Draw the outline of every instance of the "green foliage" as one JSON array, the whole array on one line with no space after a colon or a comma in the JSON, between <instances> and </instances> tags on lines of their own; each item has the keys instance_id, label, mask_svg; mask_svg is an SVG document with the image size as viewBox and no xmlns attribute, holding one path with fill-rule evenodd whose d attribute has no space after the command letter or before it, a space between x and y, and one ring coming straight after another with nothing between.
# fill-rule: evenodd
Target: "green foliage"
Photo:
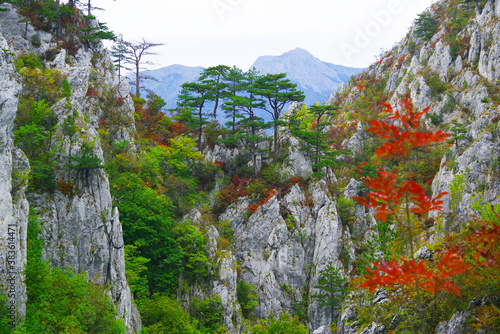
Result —
<instances>
[{"instance_id":1,"label":"green foliage","mask_svg":"<svg viewBox=\"0 0 500 334\"><path fill-rule=\"evenodd\" d=\"M452 113L454 110L457 104L455 97L450 93L449 93L447 97L448 97L446 102L441 110L441 113L446 114Z\"/></svg>"},{"instance_id":2,"label":"green foliage","mask_svg":"<svg viewBox=\"0 0 500 334\"><path fill-rule=\"evenodd\" d=\"M337 200L337 210L343 224L345 225L349 225L354 222L355 218L355 214L354 210L355 208L355 204L352 200L342 197L338 197Z\"/></svg>"},{"instance_id":3,"label":"green foliage","mask_svg":"<svg viewBox=\"0 0 500 334\"><path fill-rule=\"evenodd\" d=\"M205 237L204 235L197 226L193 225L189 222L181 222L175 227L176 239L182 250L183 254L183 276L191 282L195 282L197 280L207 279L210 274L210 270L212 265L206 255Z\"/></svg>"},{"instance_id":4,"label":"green foliage","mask_svg":"<svg viewBox=\"0 0 500 334\"><path fill-rule=\"evenodd\" d=\"M317 300L320 306L331 306L332 311L340 309L341 304L348 294L349 290L347 283L347 279L342 276L339 269L335 268L331 262L324 269L319 272L321 276L314 288L321 290L321 294L312 295L313 298Z\"/></svg>"},{"instance_id":5,"label":"green foliage","mask_svg":"<svg viewBox=\"0 0 500 334\"><path fill-rule=\"evenodd\" d=\"M66 77L65 76L61 83L61 87L62 95L67 98L70 98L71 94L71 87L68 82Z\"/></svg>"},{"instance_id":6,"label":"green foliage","mask_svg":"<svg viewBox=\"0 0 500 334\"><path fill-rule=\"evenodd\" d=\"M80 149L77 155L69 157L70 162L67 167L77 172L77 177L80 177L85 184L88 185L90 174L93 170L105 168L101 159L93 152L94 148L94 143L84 141L81 145Z\"/></svg>"},{"instance_id":7,"label":"green foliage","mask_svg":"<svg viewBox=\"0 0 500 334\"><path fill-rule=\"evenodd\" d=\"M20 327L16 329L16 333L46 333L50 332L67 333L126 333L123 322L115 317L116 312L106 292L101 286L92 284L84 274L74 274L70 269L62 270L56 267L51 267L41 259L43 241L38 236L40 229L36 216L32 213L29 218L28 231L27 267L25 271L28 301L25 321Z\"/></svg>"},{"instance_id":8,"label":"green foliage","mask_svg":"<svg viewBox=\"0 0 500 334\"><path fill-rule=\"evenodd\" d=\"M457 209L461 202L464 193L465 187L465 179L464 174L456 174L454 177L450 186L451 193L450 196L450 211L453 212Z\"/></svg>"},{"instance_id":9,"label":"green foliage","mask_svg":"<svg viewBox=\"0 0 500 334\"><path fill-rule=\"evenodd\" d=\"M447 86L446 82L441 81L439 75L435 74L433 74L429 71L428 71L424 73L424 78L426 82L430 89L430 95L434 98L441 99L441 95L447 90Z\"/></svg>"},{"instance_id":10,"label":"green foliage","mask_svg":"<svg viewBox=\"0 0 500 334\"><path fill-rule=\"evenodd\" d=\"M467 131L463 124L464 123L458 122L459 121L455 119L451 121L451 126L450 130L452 134L451 135L449 140L447 140L447 143L452 144L458 145L459 140L469 139L468 138L465 134L467 133Z\"/></svg>"},{"instance_id":11,"label":"green foliage","mask_svg":"<svg viewBox=\"0 0 500 334\"><path fill-rule=\"evenodd\" d=\"M185 136L181 136L167 140L168 146L158 145L146 149L139 158L139 163L141 167L139 172L140 178L149 184L161 186L161 191L171 200L174 205L172 209L176 215L180 217L185 214L193 207L195 203L202 200L201 193L197 192L200 180L203 177L210 179L214 170L210 171L210 166L204 162L200 152L194 150L196 144L193 140Z\"/></svg>"},{"instance_id":12,"label":"green foliage","mask_svg":"<svg viewBox=\"0 0 500 334\"><path fill-rule=\"evenodd\" d=\"M77 129L77 127L75 123L76 119L77 118L73 115L68 115L64 120L62 126L62 130L64 134L70 137L71 137L76 133Z\"/></svg>"},{"instance_id":13,"label":"green foliage","mask_svg":"<svg viewBox=\"0 0 500 334\"><path fill-rule=\"evenodd\" d=\"M292 134L302 139L303 143L300 149L305 152L307 156L309 156L313 163L313 171L317 173L324 168L335 168L343 163L338 158L339 155L347 155L351 153L341 149L335 149L331 147L332 141L328 140L329 134L324 129L332 123L323 121L323 117L336 115L335 111L340 108L329 105L316 105L311 106L307 109L302 108L300 111L292 113L289 125Z\"/></svg>"},{"instance_id":14,"label":"green foliage","mask_svg":"<svg viewBox=\"0 0 500 334\"><path fill-rule=\"evenodd\" d=\"M429 113L430 120L431 118L431 123L436 126L442 123L443 121L443 114L441 113L431 113L430 115Z\"/></svg>"},{"instance_id":15,"label":"green foliage","mask_svg":"<svg viewBox=\"0 0 500 334\"><path fill-rule=\"evenodd\" d=\"M18 73L21 69L25 68L34 69L41 69L43 68L40 60L38 56L32 53L27 54L29 55L24 54L20 54L16 60L14 64Z\"/></svg>"},{"instance_id":16,"label":"green foliage","mask_svg":"<svg viewBox=\"0 0 500 334\"><path fill-rule=\"evenodd\" d=\"M203 125L208 124L207 117L210 113L203 108L208 101L212 101L214 92L211 85L209 83L199 82L193 82L191 83L184 83L181 87L181 91L178 97L178 106L190 112L183 113L186 121L186 124L189 128L196 129L198 133L198 148L201 152Z\"/></svg>"},{"instance_id":17,"label":"green foliage","mask_svg":"<svg viewBox=\"0 0 500 334\"><path fill-rule=\"evenodd\" d=\"M191 320L189 314L182 309L175 299L158 294L154 294L150 299L144 301L140 307L142 322L146 329L148 334L162 334L166 333L173 334L201 334Z\"/></svg>"},{"instance_id":18,"label":"green foliage","mask_svg":"<svg viewBox=\"0 0 500 334\"><path fill-rule=\"evenodd\" d=\"M258 306L258 297L257 293L253 284L245 282L244 280L239 280L237 287L237 299L242 309L243 316L247 318L250 316L254 308L254 307Z\"/></svg>"},{"instance_id":19,"label":"green foliage","mask_svg":"<svg viewBox=\"0 0 500 334\"><path fill-rule=\"evenodd\" d=\"M430 40L436 32L438 28L438 21L428 13L423 13L418 15L418 18L415 20L416 28L414 33L416 37L422 37L426 40Z\"/></svg>"},{"instance_id":20,"label":"green foliage","mask_svg":"<svg viewBox=\"0 0 500 334\"><path fill-rule=\"evenodd\" d=\"M310 331L304 325L300 324L296 318L291 318L289 314L284 313L280 315L279 319L274 318L272 314L266 322L262 320L255 326L251 327L250 332L252 334L306 334Z\"/></svg>"},{"instance_id":21,"label":"green foliage","mask_svg":"<svg viewBox=\"0 0 500 334\"><path fill-rule=\"evenodd\" d=\"M8 334L12 333L13 329L11 325L12 323L12 319L10 318L10 314L9 301L5 295L1 293L0 294L0 334Z\"/></svg>"},{"instance_id":22,"label":"green foliage","mask_svg":"<svg viewBox=\"0 0 500 334\"><path fill-rule=\"evenodd\" d=\"M177 279L182 270L182 261L184 254L179 244L175 239L171 203L165 195L158 195L155 191L144 184L137 174L129 173L124 173L112 181L112 194L118 199L117 206L120 211L120 218L123 225L124 240L126 244L136 246L140 256L151 260L145 264L147 268L145 272L150 292L171 291L177 286Z\"/></svg>"},{"instance_id":23,"label":"green foliage","mask_svg":"<svg viewBox=\"0 0 500 334\"><path fill-rule=\"evenodd\" d=\"M146 271L148 270L146 265L150 260L139 255L138 247L133 245L124 245L125 259L125 272L128 284L132 293L133 293L135 300L144 300L149 294L148 284Z\"/></svg>"},{"instance_id":24,"label":"green foliage","mask_svg":"<svg viewBox=\"0 0 500 334\"><path fill-rule=\"evenodd\" d=\"M189 308L190 314L192 318L196 319L200 333L206 334L221 333L226 332L223 322L224 318L222 302L219 295L214 295L213 297L200 300L196 297L192 299Z\"/></svg>"},{"instance_id":25,"label":"green foliage","mask_svg":"<svg viewBox=\"0 0 500 334\"><path fill-rule=\"evenodd\" d=\"M261 98L265 103L264 110L271 115L274 129L274 141L273 145L274 151L274 162L276 162L278 157L278 138L277 129L278 125L282 124L280 120L281 114L286 104L294 101L301 102L306 98L303 92L296 89L297 85L292 83L289 79L286 78L286 73L279 73L277 74L267 74L257 77L253 83L252 88L249 89L249 92Z\"/></svg>"},{"instance_id":26,"label":"green foliage","mask_svg":"<svg viewBox=\"0 0 500 334\"><path fill-rule=\"evenodd\" d=\"M285 169L283 171L283 163L275 162L270 165L262 170L261 175L263 180L265 180L268 184L272 184L276 186L280 186L289 180L290 176L289 172Z\"/></svg>"},{"instance_id":27,"label":"green foliage","mask_svg":"<svg viewBox=\"0 0 500 334\"><path fill-rule=\"evenodd\" d=\"M55 180L55 174L54 170L55 164L53 158L56 153L59 146L54 141L53 135L57 128L57 117L47 104L42 100L31 104L29 113L20 112L16 120L16 128L13 132L15 136L15 144L24 151L30 161L31 171L29 178L29 189L32 191L46 191L51 193L56 189Z\"/></svg>"},{"instance_id":28,"label":"green foliage","mask_svg":"<svg viewBox=\"0 0 500 334\"><path fill-rule=\"evenodd\" d=\"M362 249L361 256L356 260L356 264L359 274L366 274L365 267L368 266L370 267L372 262L376 262L381 260L388 261L392 258L400 251L400 247L397 247L398 234L393 225L393 224L390 218L385 222L378 222L375 226L376 233L372 234L371 238L365 241L361 248Z\"/></svg>"}]
</instances>

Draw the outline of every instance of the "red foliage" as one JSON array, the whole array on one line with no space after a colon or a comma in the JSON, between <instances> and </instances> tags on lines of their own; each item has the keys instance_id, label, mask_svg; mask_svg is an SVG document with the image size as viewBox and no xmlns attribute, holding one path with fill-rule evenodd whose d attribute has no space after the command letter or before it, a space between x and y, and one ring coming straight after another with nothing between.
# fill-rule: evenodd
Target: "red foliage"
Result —
<instances>
[{"instance_id":1,"label":"red foliage","mask_svg":"<svg viewBox=\"0 0 500 334\"><path fill-rule=\"evenodd\" d=\"M66 183L61 177L58 182L57 180L57 184L58 184L60 188L60 192L65 195L68 195L72 190L74 186L74 185L70 183Z\"/></svg>"},{"instance_id":2,"label":"red foliage","mask_svg":"<svg viewBox=\"0 0 500 334\"><path fill-rule=\"evenodd\" d=\"M422 187L412 180L400 187L396 189L396 175L397 171L393 171L390 175L387 171L379 171L376 178L365 177L363 183L368 186L371 190L366 196L368 198L356 196L352 197L357 202L369 208L374 207L377 212L374 218L386 221L387 217L394 214L392 207L397 206L404 195L409 194L408 200L415 204L416 207L409 209L413 212L421 216L435 210L442 210L443 201L439 199L448 193L442 192L432 199L426 195Z\"/></svg>"},{"instance_id":3,"label":"red foliage","mask_svg":"<svg viewBox=\"0 0 500 334\"><path fill-rule=\"evenodd\" d=\"M174 138L185 133L189 131L189 130L190 129L183 124L178 122L174 122L169 126L168 130L170 138Z\"/></svg>"},{"instance_id":4,"label":"red foliage","mask_svg":"<svg viewBox=\"0 0 500 334\"><path fill-rule=\"evenodd\" d=\"M98 95L98 94L92 86L89 86L87 91L86 94L87 97L93 97Z\"/></svg>"},{"instance_id":5,"label":"red foliage","mask_svg":"<svg viewBox=\"0 0 500 334\"><path fill-rule=\"evenodd\" d=\"M277 194L277 190L273 189L267 191L264 198L259 203L250 205L247 208L247 210L250 210L252 214L256 212L258 208L266 203L268 203L271 198L275 195Z\"/></svg>"},{"instance_id":6,"label":"red foliage","mask_svg":"<svg viewBox=\"0 0 500 334\"><path fill-rule=\"evenodd\" d=\"M118 105L120 105L120 106L124 104L124 100L123 97L119 96L121 97L116 97L115 100L116 100Z\"/></svg>"},{"instance_id":7,"label":"red foliage","mask_svg":"<svg viewBox=\"0 0 500 334\"><path fill-rule=\"evenodd\" d=\"M220 167L220 168L224 167L225 163L224 165L224 162L216 160L215 162L214 160L214 164Z\"/></svg>"},{"instance_id":8,"label":"red foliage","mask_svg":"<svg viewBox=\"0 0 500 334\"><path fill-rule=\"evenodd\" d=\"M471 235L467 239L471 244L476 245L477 250L474 256L477 263L484 266L491 267L496 267L500 266L500 225L493 222L485 222L479 229L473 230ZM497 213L496 217L500 217Z\"/></svg>"},{"instance_id":9,"label":"red foliage","mask_svg":"<svg viewBox=\"0 0 500 334\"><path fill-rule=\"evenodd\" d=\"M238 175L233 176L233 182L227 187L218 193L216 197L217 201L217 204L213 211L216 213L222 213L230 204L238 202L239 198L242 197L247 196L248 193L245 187L249 182L249 179L240 179Z\"/></svg>"},{"instance_id":10,"label":"red foliage","mask_svg":"<svg viewBox=\"0 0 500 334\"><path fill-rule=\"evenodd\" d=\"M406 98L400 103L406 112L405 114L401 114L398 110L394 111L391 105L386 103L381 104L387 108L382 111L394 114L387 119L392 120L392 119L400 121L405 131L401 133L395 125L386 123L385 121L381 121L371 120L367 122L372 126L367 130L382 138L390 139L374 152L379 157L395 155L404 155L408 153L411 148L444 141L449 137L449 134L439 130L435 132L431 131L423 133L417 130L419 126L419 120L424 114L430 110L429 106L421 112L415 114L413 104L410 99Z\"/></svg>"},{"instance_id":11,"label":"red foliage","mask_svg":"<svg viewBox=\"0 0 500 334\"><path fill-rule=\"evenodd\" d=\"M393 287L397 285L413 285L418 280L422 289L434 294L440 290L446 290L460 297L460 288L447 278L464 272L470 265L465 264L464 260L459 256L455 250L448 250L448 252L442 256L436 266L436 270L427 269L425 265L426 259L417 263L412 259L407 260L402 258L400 264L394 259L388 263L384 261L377 263L373 262L375 269L373 270L366 266L367 275L364 276L368 279L359 287L363 288L368 288L370 292L382 287Z\"/></svg>"}]
</instances>

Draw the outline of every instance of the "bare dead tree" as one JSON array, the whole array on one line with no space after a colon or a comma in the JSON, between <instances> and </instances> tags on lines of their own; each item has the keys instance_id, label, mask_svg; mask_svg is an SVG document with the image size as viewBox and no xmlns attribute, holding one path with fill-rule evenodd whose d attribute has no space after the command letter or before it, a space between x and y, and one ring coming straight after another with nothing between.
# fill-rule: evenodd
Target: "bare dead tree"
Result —
<instances>
[{"instance_id":1,"label":"bare dead tree","mask_svg":"<svg viewBox=\"0 0 500 334\"><path fill-rule=\"evenodd\" d=\"M135 66L135 83L136 91L136 95L139 95L141 87L141 80L148 79L153 79L140 74L140 69L141 65L153 64L148 61L144 61L144 56L156 55L156 52L151 51L152 48L164 45L163 43L154 43L143 38L137 42L131 42L125 41L124 43L128 48L130 52L130 59L127 61Z\"/></svg>"}]
</instances>

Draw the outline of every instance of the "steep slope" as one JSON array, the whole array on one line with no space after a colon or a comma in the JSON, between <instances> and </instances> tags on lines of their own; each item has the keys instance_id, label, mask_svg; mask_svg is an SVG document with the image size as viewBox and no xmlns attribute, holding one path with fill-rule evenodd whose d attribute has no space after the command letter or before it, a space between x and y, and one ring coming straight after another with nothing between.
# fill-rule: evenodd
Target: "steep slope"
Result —
<instances>
[{"instance_id":1,"label":"steep slope","mask_svg":"<svg viewBox=\"0 0 500 334\"><path fill-rule=\"evenodd\" d=\"M330 93L349 80L351 76L357 74L364 69L358 68L351 68L324 62L315 57L304 49L297 48L278 56L261 56L254 62L252 66L262 73L269 73L273 74L280 73L287 73L287 78L298 85L298 89L303 91L306 96L305 104L311 105L317 102L325 102Z\"/></svg>"},{"instance_id":2,"label":"steep slope","mask_svg":"<svg viewBox=\"0 0 500 334\"><path fill-rule=\"evenodd\" d=\"M358 123L356 132L342 143L354 151L357 157L370 161L373 150L373 141L365 130L370 126L365 121L372 119L381 119L379 102L386 102L395 107L406 95L413 101L416 112L430 107L424 118L425 128L432 130L444 129L452 135L447 145L428 154L436 154L435 161L425 167L416 165L412 171L416 175L430 169L428 182L432 182L432 192L434 196L443 191L448 192L449 196L444 196L443 213L433 212L429 218L432 225L426 229L426 237L435 242L443 242L444 237L464 230L478 212L472 208L471 198L480 197L484 206L499 203L500 181L497 161L500 155L500 147L498 121L500 114L500 71L500 1L495 0L464 3L457 1L439 1L425 12L431 25L413 25L407 36L375 64L331 95L328 103L338 106L343 110L336 119L332 120L335 124ZM386 308L387 299L382 294L373 298L373 303L367 302L372 315L368 316L361 307L347 304L339 325L340 333L384 333L389 329L395 329L404 320L389 314L384 320L372 314L377 307ZM438 324L433 319L436 333L465 333L471 331L472 318L481 309L495 303L498 294L481 291L469 299L459 304L448 305L448 312L453 309L456 313ZM341 181L350 189L349 196L359 194L360 182L348 177ZM355 220L359 222L372 214L357 203ZM355 241L356 253L363 249L363 238ZM372 224L364 238L377 231ZM440 248L432 243L426 245L431 249Z\"/></svg>"},{"instance_id":3,"label":"steep slope","mask_svg":"<svg viewBox=\"0 0 500 334\"><path fill-rule=\"evenodd\" d=\"M109 293L116 307L119 316L123 319L129 333L140 332L141 322L125 277L125 261L122 232L117 209L113 205L107 176L99 164L75 166L74 158L83 159L92 157L93 161L102 161L103 155L98 129L101 122L120 115L120 121L114 120L114 131L108 134L111 140L132 140L134 126L132 113L133 107L127 82L119 82L107 52L100 43L89 48L80 45L73 47L74 55L59 46L55 37L26 23L20 24L23 19L11 5L2 4L10 10L0 12L0 30L2 85L1 95L2 145L1 152L2 166L1 189L2 249L15 249L16 289L17 306L21 318L24 310L26 298L23 279L26 256L26 231L28 208L35 210L41 223L41 237L44 242L43 257L53 265L62 268L71 267L75 273L85 273L92 282L109 287ZM54 150L48 163L54 173L42 187L32 187L25 193L29 170L28 160L22 151L13 146L13 118L34 117L35 109L26 111L21 101L28 104L41 96L45 99L36 104L50 115L54 115L51 136ZM40 146L28 149L41 141L32 137L23 142L18 133L15 139L33 156L46 148ZM7 229L10 224L18 225L13 248L9 247L11 231ZM63 78L68 85L60 100L60 88L53 83ZM53 98L59 99L54 105L48 105ZM32 169L31 175L38 171Z\"/></svg>"}]
</instances>

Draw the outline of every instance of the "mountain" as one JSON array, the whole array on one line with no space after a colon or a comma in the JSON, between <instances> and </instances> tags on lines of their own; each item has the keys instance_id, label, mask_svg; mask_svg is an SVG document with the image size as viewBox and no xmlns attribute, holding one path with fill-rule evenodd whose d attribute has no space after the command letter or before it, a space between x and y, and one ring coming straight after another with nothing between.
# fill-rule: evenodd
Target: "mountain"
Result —
<instances>
[{"instance_id":1,"label":"mountain","mask_svg":"<svg viewBox=\"0 0 500 334\"><path fill-rule=\"evenodd\" d=\"M180 88L183 83L195 81L204 68L202 67L191 67L176 64L154 70L144 71L142 74L148 77L154 78L156 80L145 80L144 85L147 89L152 91L161 97L167 104L166 108L175 108L177 103L177 98Z\"/></svg>"},{"instance_id":2,"label":"mountain","mask_svg":"<svg viewBox=\"0 0 500 334\"><path fill-rule=\"evenodd\" d=\"M305 93L306 97L305 103L309 105L318 102L322 102L326 101L332 92L349 80L351 76L357 74L364 69L358 68L351 68L324 62L315 57L303 49L297 48L278 56L261 56L253 63L252 67L254 67L262 73L287 73L288 78L293 82L297 84L299 89ZM154 70L144 71L143 75L154 78L156 80L145 80L143 84L145 88L154 92L164 99L167 104L167 108L175 108L177 101L177 96L183 83L195 81L199 74L203 71L204 67L191 67L180 65L173 65Z\"/></svg>"},{"instance_id":3,"label":"mountain","mask_svg":"<svg viewBox=\"0 0 500 334\"><path fill-rule=\"evenodd\" d=\"M322 61L315 57L307 51L301 48L297 48L278 56L261 56L254 62L252 66L262 73L269 73L273 74L280 73L287 73L287 76L290 80L298 85L298 89L302 90L306 94L305 104L310 105L319 102L325 102L330 94L343 84L349 80L351 76L359 73L364 69L360 68L352 68L333 64Z\"/></svg>"}]
</instances>

